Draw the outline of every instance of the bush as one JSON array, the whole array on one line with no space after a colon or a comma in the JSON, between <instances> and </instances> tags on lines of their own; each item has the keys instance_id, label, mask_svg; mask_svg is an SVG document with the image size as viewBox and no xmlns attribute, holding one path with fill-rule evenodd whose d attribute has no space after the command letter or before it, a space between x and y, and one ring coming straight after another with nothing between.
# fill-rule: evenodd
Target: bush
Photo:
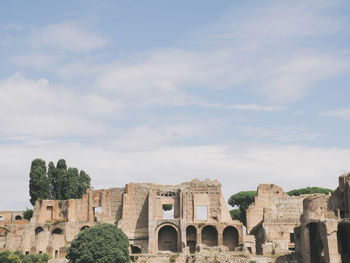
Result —
<instances>
[{"instance_id":1,"label":"bush","mask_svg":"<svg viewBox=\"0 0 350 263\"><path fill-rule=\"evenodd\" d=\"M80 232L76 238L73 241L67 251L68 251L66 258L72 263L130 263L129 250L129 244L127 236L119 229L113 225L109 224L99 224Z\"/></svg>"},{"instance_id":2,"label":"bush","mask_svg":"<svg viewBox=\"0 0 350 263\"><path fill-rule=\"evenodd\" d=\"M13 252L6 250L2 252L0 252L0 262L3 263L46 263L51 257L50 255L46 254L33 254L25 255L18 251Z\"/></svg>"}]
</instances>

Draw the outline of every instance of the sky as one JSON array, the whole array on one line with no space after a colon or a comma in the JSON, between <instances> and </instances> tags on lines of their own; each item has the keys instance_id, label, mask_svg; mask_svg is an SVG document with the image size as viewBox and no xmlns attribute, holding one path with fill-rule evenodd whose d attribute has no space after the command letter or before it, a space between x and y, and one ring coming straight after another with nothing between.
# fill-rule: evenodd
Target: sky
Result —
<instances>
[{"instance_id":1,"label":"sky","mask_svg":"<svg viewBox=\"0 0 350 263\"><path fill-rule=\"evenodd\" d=\"M350 141L348 137L350 129L350 1L303 0L299 1L264 0L176 1L96 0L46 1L4 0L0 12L0 210L22 210L29 207L29 173L31 161L36 158L56 162L63 157L69 166L84 170L91 176L94 189L125 186L128 182L151 182L159 184L176 184L195 179L219 179L225 198L239 191L256 189L260 183L274 183L286 190L310 186L336 188L340 174L350 171Z\"/></svg>"}]
</instances>

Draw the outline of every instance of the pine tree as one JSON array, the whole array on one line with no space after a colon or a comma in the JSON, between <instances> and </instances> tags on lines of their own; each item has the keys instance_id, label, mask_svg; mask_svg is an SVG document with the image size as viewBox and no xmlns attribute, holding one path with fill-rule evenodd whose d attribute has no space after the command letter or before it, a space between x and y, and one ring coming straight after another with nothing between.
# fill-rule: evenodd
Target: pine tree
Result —
<instances>
[{"instance_id":1,"label":"pine tree","mask_svg":"<svg viewBox=\"0 0 350 263\"><path fill-rule=\"evenodd\" d=\"M45 199L49 198L49 192L50 184L49 179L46 175L46 164L44 160L40 159L36 159L31 162L30 177L29 187L30 201L32 205L34 205L36 200L41 199Z\"/></svg>"}]
</instances>

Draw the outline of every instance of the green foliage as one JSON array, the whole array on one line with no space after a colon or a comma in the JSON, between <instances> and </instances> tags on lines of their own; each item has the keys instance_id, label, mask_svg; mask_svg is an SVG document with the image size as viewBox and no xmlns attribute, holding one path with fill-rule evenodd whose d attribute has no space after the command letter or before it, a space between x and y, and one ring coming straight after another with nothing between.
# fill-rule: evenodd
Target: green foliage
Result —
<instances>
[{"instance_id":1,"label":"green foliage","mask_svg":"<svg viewBox=\"0 0 350 263\"><path fill-rule=\"evenodd\" d=\"M31 219L33 214L33 210L32 209L28 209L27 207L26 211L23 212L23 218L29 220Z\"/></svg>"},{"instance_id":2,"label":"green foliage","mask_svg":"<svg viewBox=\"0 0 350 263\"><path fill-rule=\"evenodd\" d=\"M46 165L44 160L40 159L36 159L32 161L30 171L30 180L29 184L30 200L31 204L34 205L36 200L41 199L48 199L49 197L49 187L50 185L48 177L46 175Z\"/></svg>"},{"instance_id":3,"label":"green foliage","mask_svg":"<svg viewBox=\"0 0 350 263\"><path fill-rule=\"evenodd\" d=\"M232 209L234 210L230 210L230 214L232 219L235 220L241 220L241 213L240 209Z\"/></svg>"},{"instance_id":4,"label":"green foliage","mask_svg":"<svg viewBox=\"0 0 350 263\"><path fill-rule=\"evenodd\" d=\"M257 192L255 191L242 191L233 195L229 198L228 202L232 207L237 206L239 207L240 213L240 218L237 220L240 220L246 227L246 210L249 206L251 204L254 202L254 196L255 198Z\"/></svg>"},{"instance_id":5,"label":"green foliage","mask_svg":"<svg viewBox=\"0 0 350 263\"><path fill-rule=\"evenodd\" d=\"M34 206L36 200L48 199L65 200L73 198L78 199L86 192L86 189L91 188L90 184L91 180L90 176L82 170L80 171L76 168L67 168L66 160L62 159L58 160L56 167L53 162L49 162L48 168L46 173L46 168L45 161L36 158L32 163L30 175L30 190L31 202Z\"/></svg>"},{"instance_id":6,"label":"green foliage","mask_svg":"<svg viewBox=\"0 0 350 263\"><path fill-rule=\"evenodd\" d=\"M46 263L51 257L50 255L46 254L33 254L25 255L18 251L11 252L11 251L6 250L2 252L0 252L0 262L3 263Z\"/></svg>"},{"instance_id":7,"label":"green foliage","mask_svg":"<svg viewBox=\"0 0 350 263\"><path fill-rule=\"evenodd\" d=\"M171 263L175 263L177 259L179 256L179 254L173 254L175 255L171 255L169 259L169 262Z\"/></svg>"},{"instance_id":8,"label":"green foliage","mask_svg":"<svg viewBox=\"0 0 350 263\"><path fill-rule=\"evenodd\" d=\"M173 209L173 205L171 204L163 204L162 207L163 211L169 211Z\"/></svg>"},{"instance_id":9,"label":"green foliage","mask_svg":"<svg viewBox=\"0 0 350 263\"><path fill-rule=\"evenodd\" d=\"M303 188L292 190L286 193L291 196L298 196L304 194L312 194L317 193L324 194L333 193L333 190L325 188L315 187L306 187L308 188Z\"/></svg>"},{"instance_id":10,"label":"green foliage","mask_svg":"<svg viewBox=\"0 0 350 263\"><path fill-rule=\"evenodd\" d=\"M96 263L94 262L103 263L130 263L129 250L129 242L127 237L121 230L110 224L100 224L80 232L76 238L73 241L67 251L68 251L66 258L68 259L70 263Z\"/></svg>"},{"instance_id":11,"label":"green foliage","mask_svg":"<svg viewBox=\"0 0 350 263\"><path fill-rule=\"evenodd\" d=\"M56 184L57 175L56 174L56 170L55 166L53 162L49 162L47 174L50 182L50 199L55 199L54 187Z\"/></svg>"},{"instance_id":12,"label":"green foliage","mask_svg":"<svg viewBox=\"0 0 350 263\"><path fill-rule=\"evenodd\" d=\"M91 181L91 179L89 175L84 172L86 171L81 170L79 174L78 183L79 187L78 188L78 196L80 196L80 197L84 194L85 194L87 189L91 187L90 185Z\"/></svg>"}]
</instances>

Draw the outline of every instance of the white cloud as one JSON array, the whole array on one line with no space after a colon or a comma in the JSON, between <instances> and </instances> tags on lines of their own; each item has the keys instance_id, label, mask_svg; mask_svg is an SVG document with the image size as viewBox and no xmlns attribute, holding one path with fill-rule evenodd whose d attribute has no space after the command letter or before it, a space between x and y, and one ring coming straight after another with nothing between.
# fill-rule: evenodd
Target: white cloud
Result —
<instances>
[{"instance_id":1,"label":"white cloud","mask_svg":"<svg viewBox=\"0 0 350 263\"><path fill-rule=\"evenodd\" d=\"M23 209L28 203L28 177L30 162L35 158L39 157L49 161L56 161L60 158L65 158L70 166L75 166L88 172L92 177L92 183L95 188L106 188L118 186L122 186L131 181L138 182L150 182L162 184L176 184L196 178L205 179L205 178L218 179L223 185L223 191L226 197L238 191L256 189L259 183L275 183L287 190L299 187L316 186L335 188L338 182L337 178L340 174L349 170L348 157L350 153L350 149L324 148L316 147L236 144L229 146L217 145L160 147L156 149L144 151L131 151L125 152L98 146L62 143L50 141L20 145L0 145L0 166L2 170L0 177L1 183L5 182L6 187L0 193L1 200L9 200L3 204L2 209Z\"/></svg>"},{"instance_id":2,"label":"white cloud","mask_svg":"<svg viewBox=\"0 0 350 263\"><path fill-rule=\"evenodd\" d=\"M320 115L325 116L332 117L344 120L350 120L350 108L346 108L344 109L338 109L326 111L327 112L320 113Z\"/></svg>"},{"instance_id":3,"label":"white cloud","mask_svg":"<svg viewBox=\"0 0 350 263\"><path fill-rule=\"evenodd\" d=\"M28 54L17 56L11 59L12 62L16 65L22 67L28 67L33 68L37 70L45 70L50 68L54 69L54 65L55 66L63 60L62 56L39 53L35 53L37 54Z\"/></svg>"},{"instance_id":4,"label":"white cloud","mask_svg":"<svg viewBox=\"0 0 350 263\"><path fill-rule=\"evenodd\" d=\"M64 23L48 25L42 29L38 30L32 37L30 41L33 46L37 48L44 47L48 47L66 51L79 52L86 52L95 49L103 47L107 44L107 40L93 33L87 31L79 25L75 23L64 22Z\"/></svg>"},{"instance_id":5,"label":"white cloud","mask_svg":"<svg viewBox=\"0 0 350 263\"><path fill-rule=\"evenodd\" d=\"M105 129L104 125L98 121L98 116L109 114L114 114L114 117L118 116L121 105L118 101L112 101L97 94L91 93L83 95L52 85L45 79L34 80L26 78L20 74L16 74L0 81L0 123L1 121L0 133L8 135L18 135L41 136L45 137L63 135L85 135L98 134L102 133Z\"/></svg>"},{"instance_id":6,"label":"white cloud","mask_svg":"<svg viewBox=\"0 0 350 263\"><path fill-rule=\"evenodd\" d=\"M241 126L237 128L246 136L254 138L255 140L264 139L268 139L281 142L289 142L308 141L312 140L318 137L320 135L315 133L311 133L307 128L303 127L287 126L289 127L275 127L271 128L263 127L245 126Z\"/></svg>"}]
</instances>

